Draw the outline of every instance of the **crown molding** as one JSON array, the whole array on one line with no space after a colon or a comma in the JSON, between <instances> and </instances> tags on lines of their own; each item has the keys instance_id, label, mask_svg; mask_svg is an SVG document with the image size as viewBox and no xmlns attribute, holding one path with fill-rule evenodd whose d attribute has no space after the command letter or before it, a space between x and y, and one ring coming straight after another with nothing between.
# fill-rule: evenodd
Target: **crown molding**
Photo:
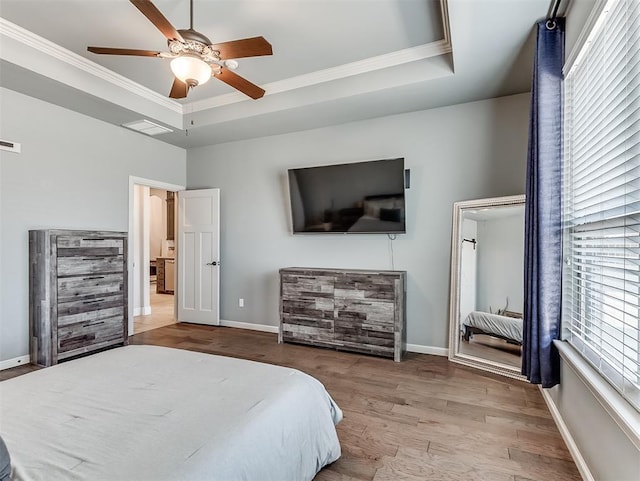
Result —
<instances>
[{"instance_id":1,"label":"crown molding","mask_svg":"<svg viewBox=\"0 0 640 481\"><path fill-rule=\"evenodd\" d=\"M443 28L443 36L444 36L443 40L449 47L451 52L451 37L450 28L449 15L448 0L440 0L441 8L441 17Z\"/></svg>"},{"instance_id":2,"label":"crown molding","mask_svg":"<svg viewBox=\"0 0 640 481\"><path fill-rule=\"evenodd\" d=\"M183 106L179 103L168 98L156 92L75 53L0 17L0 35L10 38L26 46L103 80L161 106L177 113L183 114Z\"/></svg>"},{"instance_id":3,"label":"crown molding","mask_svg":"<svg viewBox=\"0 0 640 481\"><path fill-rule=\"evenodd\" d=\"M272 95L303 88L348 77L364 74L379 70L446 54L452 52L451 45L446 39L381 55L350 63L313 72L266 84L262 87L266 90L265 96ZM247 100L244 95L235 92L183 105L186 112L195 112L214 108Z\"/></svg>"},{"instance_id":4,"label":"crown molding","mask_svg":"<svg viewBox=\"0 0 640 481\"><path fill-rule=\"evenodd\" d=\"M270 83L263 86L265 90L265 96L307 87L352 76L358 75L446 54L452 53L448 3L448 0L440 0L443 31L443 39L414 47L409 48L322 70ZM237 92L233 92L208 99L184 104L184 112L192 113L241 102L247 100L246 96Z\"/></svg>"},{"instance_id":5,"label":"crown molding","mask_svg":"<svg viewBox=\"0 0 640 481\"><path fill-rule=\"evenodd\" d=\"M0 36L6 36L26 46L123 89L142 98L183 116L191 113L247 101L246 96L238 92L230 93L199 101L182 104L139 84L96 63L0 17ZM305 74L263 85L268 96L359 75L447 54L452 52L448 7L448 0L440 0L443 31L443 39L425 44Z\"/></svg>"}]
</instances>

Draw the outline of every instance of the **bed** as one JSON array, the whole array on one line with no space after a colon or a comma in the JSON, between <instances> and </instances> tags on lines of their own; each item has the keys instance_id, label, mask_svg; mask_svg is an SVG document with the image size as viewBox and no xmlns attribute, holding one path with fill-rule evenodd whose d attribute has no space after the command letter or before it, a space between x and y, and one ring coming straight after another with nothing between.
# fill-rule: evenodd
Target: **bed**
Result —
<instances>
[{"instance_id":1,"label":"bed","mask_svg":"<svg viewBox=\"0 0 640 481\"><path fill-rule=\"evenodd\" d=\"M405 228L404 194L385 194L385 195L366 196L363 201L362 214L348 229L349 232L404 232Z\"/></svg>"},{"instance_id":2,"label":"bed","mask_svg":"<svg viewBox=\"0 0 640 481\"><path fill-rule=\"evenodd\" d=\"M486 334L503 339L510 343L520 345L522 344L523 336L523 323L521 315L516 313L508 312L509 315L504 315L478 311L473 311L467 315L461 325L463 330L463 339L468 342L473 334Z\"/></svg>"},{"instance_id":3,"label":"bed","mask_svg":"<svg viewBox=\"0 0 640 481\"><path fill-rule=\"evenodd\" d=\"M0 434L8 446L15 480L203 480L292 481L311 480L321 468L339 458L340 448L335 427L342 417L341 411L319 381L297 370L255 362L164 347L136 345L118 348L37 371L0 383Z\"/></svg>"}]
</instances>

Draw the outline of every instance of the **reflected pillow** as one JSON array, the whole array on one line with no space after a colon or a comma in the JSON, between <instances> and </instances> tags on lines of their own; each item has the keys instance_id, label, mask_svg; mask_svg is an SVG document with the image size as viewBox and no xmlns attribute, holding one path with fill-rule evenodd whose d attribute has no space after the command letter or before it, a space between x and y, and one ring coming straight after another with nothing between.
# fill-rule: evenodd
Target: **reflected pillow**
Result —
<instances>
[{"instance_id":1,"label":"reflected pillow","mask_svg":"<svg viewBox=\"0 0 640 481\"><path fill-rule=\"evenodd\" d=\"M364 211L365 215L372 217L381 219L381 215L380 213L381 209L393 209L399 207L398 203L402 201L396 197L388 197L390 198L374 199L365 199L363 203Z\"/></svg>"}]
</instances>

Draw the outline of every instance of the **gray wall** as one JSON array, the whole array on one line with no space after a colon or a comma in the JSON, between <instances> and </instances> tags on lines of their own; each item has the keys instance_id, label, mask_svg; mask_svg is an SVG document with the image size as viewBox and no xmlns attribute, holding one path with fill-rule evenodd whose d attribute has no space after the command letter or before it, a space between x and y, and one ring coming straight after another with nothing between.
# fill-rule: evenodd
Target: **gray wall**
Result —
<instances>
[{"instance_id":1,"label":"gray wall","mask_svg":"<svg viewBox=\"0 0 640 481\"><path fill-rule=\"evenodd\" d=\"M523 313L524 278L523 274L524 258L524 207L521 214L477 222L477 237L478 241L477 250L477 310L496 313L500 309L504 309L508 298L508 310Z\"/></svg>"},{"instance_id":2,"label":"gray wall","mask_svg":"<svg viewBox=\"0 0 640 481\"><path fill-rule=\"evenodd\" d=\"M278 268L290 266L301 266L388 269L392 267L389 250L390 242L386 235L292 235L287 180L287 168L400 157L405 157L405 167L411 169L411 188L406 191L407 233L393 241L395 268L408 271L408 343L439 347L447 347L452 203L459 200L519 194L524 192L529 94L514 96L346 124L315 130L188 150L187 183L189 188L221 187L221 319L276 326L278 322ZM245 298L245 308L239 308L237 300Z\"/></svg>"},{"instance_id":3,"label":"gray wall","mask_svg":"<svg viewBox=\"0 0 640 481\"><path fill-rule=\"evenodd\" d=\"M589 471L596 481L638 481L640 471L640 452L594 396L591 391L563 358L561 368L561 384L548 390L551 397L587 465Z\"/></svg>"},{"instance_id":4,"label":"gray wall","mask_svg":"<svg viewBox=\"0 0 640 481\"><path fill-rule=\"evenodd\" d=\"M477 262L478 252L477 245L470 242L461 242L460 247L460 276L459 309L459 318L458 320L460 327L470 312L477 310ZM478 221L462 217L462 239L477 239Z\"/></svg>"},{"instance_id":5,"label":"gray wall","mask_svg":"<svg viewBox=\"0 0 640 481\"><path fill-rule=\"evenodd\" d=\"M128 230L128 192L130 175L184 185L186 173L186 151L126 129L108 124L6 89L0 89L0 138L22 143L22 154L16 154L0 151L0 217L2 229L0 235L0 361L28 355L28 229L61 228Z\"/></svg>"}]
</instances>

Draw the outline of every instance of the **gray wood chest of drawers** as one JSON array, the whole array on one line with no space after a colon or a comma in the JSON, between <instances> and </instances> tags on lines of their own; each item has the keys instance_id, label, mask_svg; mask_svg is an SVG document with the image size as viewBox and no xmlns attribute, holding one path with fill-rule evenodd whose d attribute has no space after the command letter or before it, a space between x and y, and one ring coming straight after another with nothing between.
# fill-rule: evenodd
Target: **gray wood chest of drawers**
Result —
<instances>
[{"instance_id":1,"label":"gray wood chest of drawers","mask_svg":"<svg viewBox=\"0 0 640 481\"><path fill-rule=\"evenodd\" d=\"M29 296L30 346L31 362L43 366L49 366L61 360L117 344L127 344L128 337L127 308L127 234L123 232L63 230L31 230L29 234Z\"/></svg>"},{"instance_id":2,"label":"gray wood chest of drawers","mask_svg":"<svg viewBox=\"0 0 640 481\"><path fill-rule=\"evenodd\" d=\"M393 358L399 362L406 349L405 311L406 271L345 270L341 269L285 268L280 270L280 318L279 341L300 343Z\"/></svg>"}]
</instances>

